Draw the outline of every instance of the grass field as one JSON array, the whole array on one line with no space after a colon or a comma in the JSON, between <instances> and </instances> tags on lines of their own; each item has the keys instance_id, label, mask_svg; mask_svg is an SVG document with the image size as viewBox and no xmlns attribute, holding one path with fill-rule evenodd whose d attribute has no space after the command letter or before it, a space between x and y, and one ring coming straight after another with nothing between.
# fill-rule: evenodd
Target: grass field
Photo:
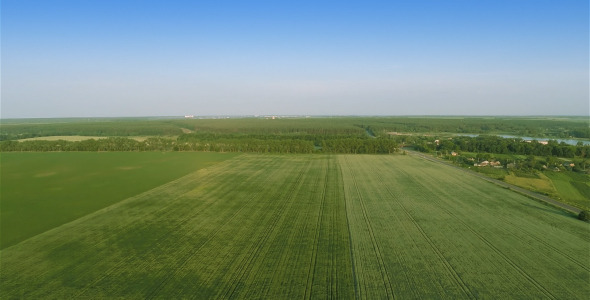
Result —
<instances>
[{"instance_id":1,"label":"grass field","mask_svg":"<svg viewBox=\"0 0 590 300\"><path fill-rule=\"evenodd\" d=\"M557 192L553 184L551 179L542 173L532 174L526 174L527 178L517 173L511 173L503 178L505 182L537 192L550 195L556 195Z\"/></svg>"},{"instance_id":2,"label":"grass field","mask_svg":"<svg viewBox=\"0 0 590 300\"><path fill-rule=\"evenodd\" d=\"M567 203L572 204L590 211L590 177L587 175L570 172L553 172L546 174L551 180L555 188L559 194L562 201Z\"/></svg>"},{"instance_id":3,"label":"grass field","mask_svg":"<svg viewBox=\"0 0 590 300\"><path fill-rule=\"evenodd\" d=\"M450 167L410 156L324 155L241 155L187 175L114 204L1 251L0 289L2 298L213 298L252 299L335 298L340 299L423 298L495 298L587 299L590 294L590 244L589 225L561 211L541 204Z\"/></svg>"},{"instance_id":4,"label":"grass field","mask_svg":"<svg viewBox=\"0 0 590 300\"><path fill-rule=\"evenodd\" d=\"M106 153L88 152L62 152L58 153L2 153L0 157L1 161L0 174L1 179L0 244L1 249L62 224L76 219L84 215L165 183L202 168L235 156L234 154L205 153L151 152L132 153L128 152L110 152Z\"/></svg>"}]
</instances>

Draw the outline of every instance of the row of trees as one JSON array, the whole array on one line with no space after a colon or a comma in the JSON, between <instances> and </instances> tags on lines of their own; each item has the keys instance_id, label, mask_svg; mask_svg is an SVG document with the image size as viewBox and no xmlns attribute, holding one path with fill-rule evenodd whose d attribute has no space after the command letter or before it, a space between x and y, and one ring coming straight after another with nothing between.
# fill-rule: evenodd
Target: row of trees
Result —
<instances>
[{"instance_id":1,"label":"row of trees","mask_svg":"<svg viewBox=\"0 0 590 300\"><path fill-rule=\"evenodd\" d=\"M431 118L409 117L386 117L382 118L372 118L363 120L366 125L377 135L381 135L390 132L415 133L421 132L426 133L452 133L475 134L491 134L506 133L514 135L544 137L575 138L590 138L590 130L588 126L587 118L525 118L505 117L483 118L476 117L452 118L439 118L435 117Z\"/></svg>"},{"instance_id":2,"label":"row of trees","mask_svg":"<svg viewBox=\"0 0 590 300\"><path fill-rule=\"evenodd\" d=\"M79 120L73 121L63 120L63 122L47 123L0 124L0 141L9 140L14 140L38 137L51 136L72 136L76 135L87 136L98 136L102 137L115 136L129 137L130 136L174 136L182 133L181 128L167 122L155 120L151 121L145 120L129 120L125 119L121 120L98 121L95 118L94 121L85 121Z\"/></svg>"},{"instance_id":3,"label":"row of trees","mask_svg":"<svg viewBox=\"0 0 590 300\"><path fill-rule=\"evenodd\" d=\"M326 140L304 139L288 139L284 138L270 139L259 139L247 137L237 138L228 138L224 137L218 138L211 137L207 139L182 136L176 139L155 137L146 139L142 141L122 137L99 139L91 139L80 141L68 141L64 140L50 141L39 140L25 141L6 141L0 142L0 151L193 151L226 152L278 153L311 153L316 152L331 153L370 154L391 153L395 152L398 146L392 139L353 138L335 138Z\"/></svg>"},{"instance_id":4,"label":"row of trees","mask_svg":"<svg viewBox=\"0 0 590 300\"><path fill-rule=\"evenodd\" d=\"M482 152L502 154L530 155L539 156L550 156L572 158L577 157L581 157L585 158L590 156L590 145L584 145L581 143L575 146L550 140L547 144L540 143L536 141L524 141L520 139L510 138L503 138L494 136L465 137L455 137L447 139L441 139L437 142L431 139L427 140L423 139L416 142L416 148L421 151L425 152L434 151L453 151Z\"/></svg>"},{"instance_id":5,"label":"row of trees","mask_svg":"<svg viewBox=\"0 0 590 300\"><path fill-rule=\"evenodd\" d=\"M312 142L303 140L294 140L290 139L280 140L237 139L221 139L217 140L183 141L176 142L171 150L178 151L196 151L219 152L239 152L262 153L310 153L314 152L314 146Z\"/></svg>"},{"instance_id":6,"label":"row of trees","mask_svg":"<svg viewBox=\"0 0 590 300\"><path fill-rule=\"evenodd\" d=\"M371 139L347 138L342 139L332 139L323 141L321 147L323 152L332 153L364 154L390 154L396 152L399 146L396 142L391 139L379 139L375 138Z\"/></svg>"},{"instance_id":7,"label":"row of trees","mask_svg":"<svg viewBox=\"0 0 590 300\"><path fill-rule=\"evenodd\" d=\"M540 157L531 155L524 157L508 157L504 156L498 157L496 155L488 153L481 153L473 157L462 155L457 156L447 155L443 155L443 157L456 163L467 167L485 160L492 161L497 161L501 163L501 167L509 169L530 171L531 170L543 171L548 170L552 171L555 170L563 171L586 172L590 166L590 158L577 157L566 161L553 156Z\"/></svg>"},{"instance_id":8,"label":"row of trees","mask_svg":"<svg viewBox=\"0 0 590 300\"><path fill-rule=\"evenodd\" d=\"M163 151L172 150L175 143L173 139L159 138L155 137L140 141L128 138L114 137L116 138L95 139L91 139L79 141L68 141L64 140L48 141L44 140L16 141L6 141L0 142L0 151L12 151Z\"/></svg>"}]
</instances>

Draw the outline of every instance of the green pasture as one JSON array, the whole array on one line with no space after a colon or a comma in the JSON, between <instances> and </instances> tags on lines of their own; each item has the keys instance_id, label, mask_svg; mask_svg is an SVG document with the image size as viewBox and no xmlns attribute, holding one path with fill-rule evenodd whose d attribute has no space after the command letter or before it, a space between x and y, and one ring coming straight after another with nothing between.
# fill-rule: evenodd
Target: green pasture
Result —
<instances>
[{"instance_id":1,"label":"green pasture","mask_svg":"<svg viewBox=\"0 0 590 300\"><path fill-rule=\"evenodd\" d=\"M189 174L156 187L144 188L109 206L1 250L0 290L3 298L54 299L106 298L280 299L439 299L587 299L590 294L590 225L564 212L542 204L451 167L410 156L396 155L242 155L204 168L212 157L183 167ZM36 160L29 158L28 180L54 172L57 157L37 156ZM101 158L91 163L87 157L79 160L107 170L138 165L121 158L110 167L100 167ZM138 172L119 177L128 187L150 178ZM57 202L44 208L57 217L65 210ZM60 186L66 189L85 190L62 177ZM26 211L39 203L16 202ZM46 200L49 187L36 193ZM163 173L161 163L151 174ZM92 195L96 202L106 195ZM214 156L218 162L228 156ZM54 166L47 170L40 167L48 164ZM171 154L154 153L163 157ZM115 172L134 172L130 169Z\"/></svg>"},{"instance_id":2,"label":"green pasture","mask_svg":"<svg viewBox=\"0 0 590 300\"><path fill-rule=\"evenodd\" d=\"M54 152L48 153L33 152L29 153L2 153L0 157L0 250L16 243L87 214L148 190L195 171L235 156L235 154L204 153L152 152L102 152Z\"/></svg>"},{"instance_id":3,"label":"green pasture","mask_svg":"<svg viewBox=\"0 0 590 300\"><path fill-rule=\"evenodd\" d=\"M553 185L557 191L561 200L566 203L574 205L590 211L590 176L585 174L580 174L572 172L546 172L545 174L550 178Z\"/></svg>"}]
</instances>

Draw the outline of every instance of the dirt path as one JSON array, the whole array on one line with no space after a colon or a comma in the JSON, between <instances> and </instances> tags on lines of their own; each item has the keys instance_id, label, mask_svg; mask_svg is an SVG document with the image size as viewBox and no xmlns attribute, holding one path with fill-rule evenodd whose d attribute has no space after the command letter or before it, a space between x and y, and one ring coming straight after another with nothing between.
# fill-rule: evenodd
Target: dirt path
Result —
<instances>
[{"instance_id":1,"label":"dirt path","mask_svg":"<svg viewBox=\"0 0 590 300\"><path fill-rule=\"evenodd\" d=\"M479 173L456 166L448 162L440 160L418 152L413 151L405 150L409 155L415 156L434 162L446 165L470 174L502 187L504 187L529 197L549 204L565 210L578 215L581 211L580 209L558 201L551 198L547 196L534 192L525 189L502 181L491 178Z\"/></svg>"}]
</instances>

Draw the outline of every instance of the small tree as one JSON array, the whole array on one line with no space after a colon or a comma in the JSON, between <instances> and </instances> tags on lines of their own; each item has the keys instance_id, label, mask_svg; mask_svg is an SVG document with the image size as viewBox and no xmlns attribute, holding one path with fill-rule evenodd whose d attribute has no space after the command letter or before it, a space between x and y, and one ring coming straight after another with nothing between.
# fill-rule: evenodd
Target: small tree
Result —
<instances>
[{"instance_id":1,"label":"small tree","mask_svg":"<svg viewBox=\"0 0 590 300\"><path fill-rule=\"evenodd\" d=\"M590 212L586 211L587 210L582 210L578 215L578 219L581 220L586 221L590 221Z\"/></svg>"}]
</instances>

